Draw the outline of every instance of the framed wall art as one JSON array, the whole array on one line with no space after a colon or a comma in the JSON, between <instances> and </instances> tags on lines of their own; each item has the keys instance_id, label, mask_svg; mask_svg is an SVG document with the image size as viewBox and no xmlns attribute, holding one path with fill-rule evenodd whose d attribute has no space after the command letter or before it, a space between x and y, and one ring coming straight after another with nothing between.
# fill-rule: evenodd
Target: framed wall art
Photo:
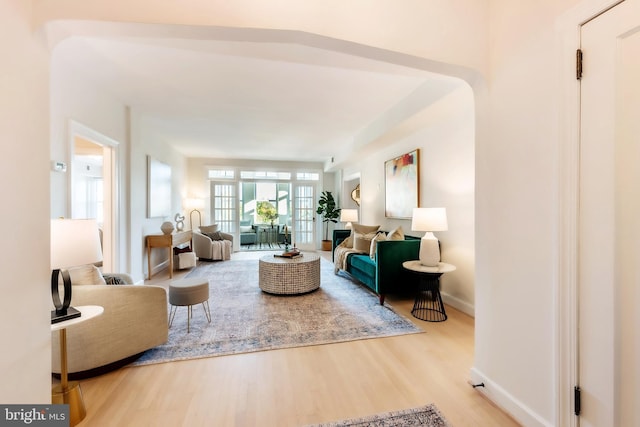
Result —
<instances>
[{"instance_id":1,"label":"framed wall art","mask_svg":"<svg viewBox=\"0 0 640 427\"><path fill-rule=\"evenodd\" d=\"M392 218L410 219L412 216L413 208L419 207L419 150L417 149L392 159L386 161L384 165L385 193L385 217Z\"/></svg>"},{"instance_id":2,"label":"framed wall art","mask_svg":"<svg viewBox=\"0 0 640 427\"><path fill-rule=\"evenodd\" d=\"M164 217L170 215L171 211L171 167L167 164L161 162L147 155L147 168L148 172L147 187L147 218Z\"/></svg>"}]
</instances>

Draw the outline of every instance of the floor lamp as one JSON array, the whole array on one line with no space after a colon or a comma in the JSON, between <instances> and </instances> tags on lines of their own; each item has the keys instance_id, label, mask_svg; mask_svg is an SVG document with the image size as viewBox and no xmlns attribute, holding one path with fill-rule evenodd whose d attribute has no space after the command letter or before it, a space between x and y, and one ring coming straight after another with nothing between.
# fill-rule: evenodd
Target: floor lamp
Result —
<instances>
[{"instance_id":1,"label":"floor lamp","mask_svg":"<svg viewBox=\"0 0 640 427\"><path fill-rule=\"evenodd\" d=\"M185 200L185 206L186 210L190 210L189 217L191 230L195 230L194 225L193 217L194 213L197 213L198 221L199 221L198 226L199 228L202 224L202 222L200 209L204 209L204 200L197 198L191 198Z\"/></svg>"}]
</instances>

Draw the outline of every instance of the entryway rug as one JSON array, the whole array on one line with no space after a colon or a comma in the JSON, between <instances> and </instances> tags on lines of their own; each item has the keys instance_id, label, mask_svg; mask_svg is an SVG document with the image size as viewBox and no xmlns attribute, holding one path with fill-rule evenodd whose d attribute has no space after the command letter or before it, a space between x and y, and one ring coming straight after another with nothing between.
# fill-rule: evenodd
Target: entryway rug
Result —
<instances>
[{"instance_id":1,"label":"entryway rug","mask_svg":"<svg viewBox=\"0 0 640 427\"><path fill-rule=\"evenodd\" d=\"M168 342L146 352L131 365L142 365L172 361L277 349L401 335L424 332L409 320L395 313L389 305L380 306L377 296L344 275L336 275L333 270L333 264L321 258L321 287L316 291L304 295L279 296L263 293L258 286L258 258L201 263L186 277L207 277L211 288L209 302L212 319L208 324L201 304L194 307L189 333L187 333L187 307L179 307L169 332Z\"/></svg>"},{"instance_id":2,"label":"entryway rug","mask_svg":"<svg viewBox=\"0 0 640 427\"><path fill-rule=\"evenodd\" d=\"M440 413L435 405L430 404L422 407L398 411L383 413L367 417L315 425L306 427L356 427L415 427L419 426L434 427L452 427Z\"/></svg>"}]
</instances>

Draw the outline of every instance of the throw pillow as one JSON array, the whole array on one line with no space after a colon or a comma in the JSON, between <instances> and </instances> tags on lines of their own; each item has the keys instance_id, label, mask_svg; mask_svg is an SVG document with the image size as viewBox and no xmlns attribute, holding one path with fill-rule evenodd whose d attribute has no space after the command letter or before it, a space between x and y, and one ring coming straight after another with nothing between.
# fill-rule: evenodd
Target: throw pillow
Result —
<instances>
[{"instance_id":1,"label":"throw pillow","mask_svg":"<svg viewBox=\"0 0 640 427\"><path fill-rule=\"evenodd\" d=\"M370 233L355 233L354 240L354 249L360 252L366 253L370 252L371 243L372 239L376 236L377 232L372 232Z\"/></svg>"},{"instance_id":2,"label":"throw pillow","mask_svg":"<svg viewBox=\"0 0 640 427\"><path fill-rule=\"evenodd\" d=\"M380 227L379 225L371 226L359 224L352 224L352 233L350 234L354 235L354 233L360 233L365 234L370 233L374 233L378 231Z\"/></svg>"},{"instance_id":3,"label":"throw pillow","mask_svg":"<svg viewBox=\"0 0 640 427\"><path fill-rule=\"evenodd\" d=\"M384 232L380 232L375 235L375 237L371 239L370 248L370 258L374 260L375 260L375 258L377 247L377 242L383 240L387 240L387 236Z\"/></svg>"},{"instance_id":4,"label":"throw pillow","mask_svg":"<svg viewBox=\"0 0 640 427\"><path fill-rule=\"evenodd\" d=\"M118 276L108 275L110 274L105 274L104 277L105 281L107 285L125 285L127 284L125 280Z\"/></svg>"},{"instance_id":5,"label":"throw pillow","mask_svg":"<svg viewBox=\"0 0 640 427\"><path fill-rule=\"evenodd\" d=\"M398 226L390 232L388 234L386 237L386 240L405 240L405 236L403 230L401 226Z\"/></svg>"},{"instance_id":6,"label":"throw pillow","mask_svg":"<svg viewBox=\"0 0 640 427\"><path fill-rule=\"evenodd\" d=\"M70 268L68 271L70 276L71 282L73 286L80 285L107 285L99 270L96 266L90 264L88 265L81 266Z\"/></svg>"},{"instance_id":7,"label":"throw pillow","mask_svg":"<svg viewBox=\"0 0 640 427\"><path fill-rule=\"evenodd\" d=\"M218 224L214 224L212 225L204 226L200 226L200 231L204 234L208 233L217 232L218 230Z\"/></svg>"},{"instance_id":8,"label":"throw pillow","mask_svg":"<svg viewBox=\"0 0 640 427\"><path fill-rule=\"evenodd\" d=\"M214 231L216 232L212 232L202 233L204 234L210 238L211 240L216 241L224 240L223 236L222 236L220 231Z\"/></svg>"},{"instance_id":9,"label":"throw pillow","mask_svg":"<svg viewBox=\"0 0 640 427\"><path fill-rule=\"evenodd\" d=\"M240 232L243 233L248 233L253 232L253 227L250 225L245 225L247 226L240 225Z\"/></svg>"}]
</instances>

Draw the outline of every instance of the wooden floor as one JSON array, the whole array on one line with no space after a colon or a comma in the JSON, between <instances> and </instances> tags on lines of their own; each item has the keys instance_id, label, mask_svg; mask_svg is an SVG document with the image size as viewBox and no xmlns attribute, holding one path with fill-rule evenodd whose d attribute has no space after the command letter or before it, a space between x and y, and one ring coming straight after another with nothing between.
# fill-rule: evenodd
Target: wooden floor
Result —
<instances>
[{"instance_id":1,"label":"wooden floor","mask_svg":"<svg viewBox=\"0 0 640 427\"><path fill-rule=\"evenodd\" d=\"M434 403L453 426L515 426L519 425L472 388L468 382L474 348L474 323L472 318L447 306L448 321L440 323L423 322L409 315L413 300L388 297L387 301L399 312L421 327L426 333L340 343L209 358L137 367L129 367L98 377L81 381L88 416L79 426L250 426L273 427L298 426L364 416ZM168 272L162 272L146 283L167 286ZM234 258L243 257L242 253L235 253Z\"/></svg>"}]
</instances>

